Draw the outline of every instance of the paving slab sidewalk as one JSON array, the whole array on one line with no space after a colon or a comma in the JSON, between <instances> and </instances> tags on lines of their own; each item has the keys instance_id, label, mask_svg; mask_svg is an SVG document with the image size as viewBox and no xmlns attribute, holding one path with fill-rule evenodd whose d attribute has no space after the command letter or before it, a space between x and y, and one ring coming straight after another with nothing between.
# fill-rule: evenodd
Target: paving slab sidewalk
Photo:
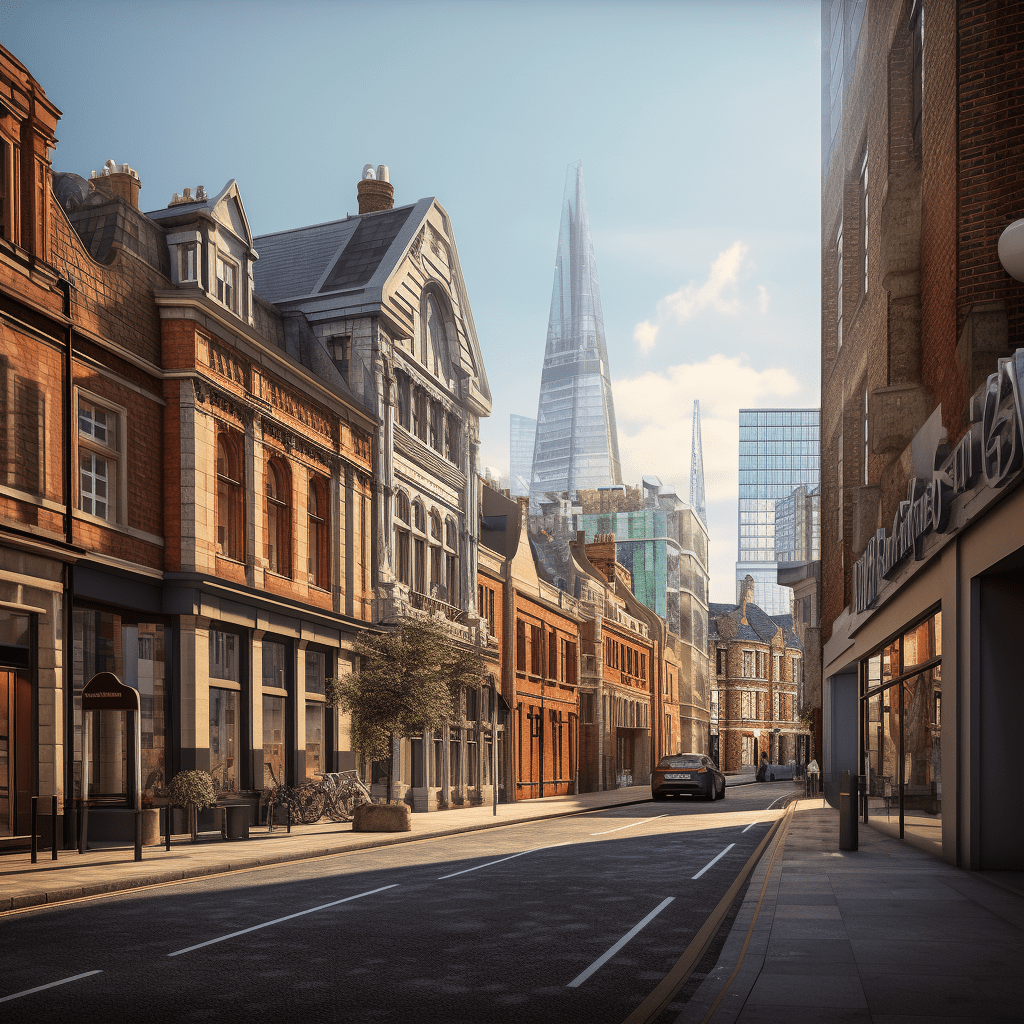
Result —
<instances>
[{"instance_id":1,"label":"paving slab sidewalk","mask_svg":"<svg viewBox=\"0 0 1024 1024\"><path fill-rule=\"evenodd\" d=\"M1024 1014L1024 896L860 824L858 852L838 851L838 812L819 800L800 799L788 828L784 825L758 865L717 964L676 1019L675 1024L820 1024L925 1024L932 1021L1020 1020Z\"/></svg>"},{"instance_id":2,"label":"paving slab sidewalk","mask_svg":"<svg viewBox=\"0 0 1024 1024\"><path fill-rule=\"evenodd\" d=\"M59 851L58 861L53 863L49 849L39 851L37 864L31 864L28 851L0 855L0 914L17 909L188 878L363 849L630 804L651 799L650 786L638 786L603 792L529 800L499 805L496 817L490 805L412 815L412 831L403 833L353 833L351 824L322 821L314 825L295 825L290 834L280 825L270 834L264 825L250 828L250 840L226 842L211 832L194 844L187 836L175 836L169 853L161 846L144 847L142 862L134 862L132 847L110 847L91 849L81 856L74 850Z\"/></svg>"}]
</instances>

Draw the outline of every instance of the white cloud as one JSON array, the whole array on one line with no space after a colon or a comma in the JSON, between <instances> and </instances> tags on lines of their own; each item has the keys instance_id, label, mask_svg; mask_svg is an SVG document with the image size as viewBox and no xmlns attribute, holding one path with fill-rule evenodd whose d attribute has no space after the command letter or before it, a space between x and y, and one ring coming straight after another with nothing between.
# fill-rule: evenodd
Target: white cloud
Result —
<instances>
[{"instance_id":1,"label":"white cloud","mask_svg":"<svg viewBox=\"0 0 1024 1024\"><path fill-rule=\"evenodd\" d=\"M738 240L728 249L720 253L711 265L708 278L702 283L691 282L658 302L655 323L648 320L636 325L633 336L642 352L647 353L655 346L659 332L664 326L683 323L702 311L709 310L728 316L736 316L743 307L738 291L741 278L754 267L747 259L749 246ZM762 303L767 292L761 287Z\"/></svg>"},{"instance_id":2,"label":"white cloud","mask_svg":"<svg viewBox=\"0 0 1024 1024\"><path fill-rule=\"evenodd\" d=\"M738 412L740 408L787 406L807 400L797 379L785 368L756 369L744 358L716 354L700 362L676 365L613 382L613 388L623 479L628 484L637 484L644 474L655 474L666 484L675 484L681 497L688 500L693 402L700 400L706 497L711 541L710 559L714 600L733 600L733 572L736 555L738 475Z\"/></svg>"},{"instance_id":3,"label":"white cloud","mask_svg":"<svg viewBox=\"0 0 1024 1024\"><path fill-rule=\"evenodd\" d=\"M767 289L764 285L758 285L758 310L763 315L768 313L771 299Z\"/></svg>"}]
</instances>

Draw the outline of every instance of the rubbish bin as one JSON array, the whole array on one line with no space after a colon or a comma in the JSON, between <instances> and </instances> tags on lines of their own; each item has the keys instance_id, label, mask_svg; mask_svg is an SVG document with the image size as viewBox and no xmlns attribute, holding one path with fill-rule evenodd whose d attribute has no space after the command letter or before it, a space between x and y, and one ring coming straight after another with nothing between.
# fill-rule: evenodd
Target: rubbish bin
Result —
<instances>
[{"instance_id":1,"label":"rubbish bin","mask_svg":"<svg viewBox=\"0 0 1024 1024\"><path fill-rule=\"evenodd\" d=\"M251 824L252 812L251 804L231 804L224 807L224 838L228 840L249 839L249 828Z\"/></svg>"}]
</instances>

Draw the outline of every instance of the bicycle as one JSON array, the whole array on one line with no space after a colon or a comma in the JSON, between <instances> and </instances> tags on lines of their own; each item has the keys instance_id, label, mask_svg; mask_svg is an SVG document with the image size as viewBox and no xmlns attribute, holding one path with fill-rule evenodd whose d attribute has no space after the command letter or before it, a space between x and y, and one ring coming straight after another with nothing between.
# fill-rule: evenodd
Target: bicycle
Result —
<instances>
[{"instance_id":1,"label":"bicycle","mask_svg":"<svg viewBox=\"0 0 1024 1024\"><path fill-rule=\"evenodd\" d=\"M319 781L309 780L292 787L279 783L271 765L265 762L274 785L264 790L263 799L267 807L268 830L273 831L273 815L277 805L284 805L289 809L292 820L302 824L314 824L325 815L334 822L352 821L355 807L362 803L373 802L370 793L359 779L356 770L334 773L318 773Z\"/></svg>"}]
</instances>

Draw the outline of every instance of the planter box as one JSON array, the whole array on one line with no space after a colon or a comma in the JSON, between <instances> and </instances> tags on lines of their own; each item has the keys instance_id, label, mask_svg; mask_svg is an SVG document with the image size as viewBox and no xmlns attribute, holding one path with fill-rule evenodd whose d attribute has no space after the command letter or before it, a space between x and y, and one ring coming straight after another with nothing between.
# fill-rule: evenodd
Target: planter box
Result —
<instances>
[{"instance_id":1,"label":"planter box","mask_svg":"<svg viewBox=\"0 0 1024 1024\"><path fill-rule=\"evenodd\" d=\"M134 845L135 835L134 810L127 808L90 808L88 818L88 843L116 843ZM142 846L160 845L162 839L160 829L160 813L158 808L147 808L142 810Z\"/></svg>"},{"instance_id":2,"label":"planter box","mask_svg":"<svg viewBox=\"0 0 1024 1024\"><path fill-rule=\"evenodd\" d=\"M356 807L354 813L353 832L394 832L411 831L411 813L408 804L401 803L397 804L363 804Z\"/></svg>"}]
</instances>

